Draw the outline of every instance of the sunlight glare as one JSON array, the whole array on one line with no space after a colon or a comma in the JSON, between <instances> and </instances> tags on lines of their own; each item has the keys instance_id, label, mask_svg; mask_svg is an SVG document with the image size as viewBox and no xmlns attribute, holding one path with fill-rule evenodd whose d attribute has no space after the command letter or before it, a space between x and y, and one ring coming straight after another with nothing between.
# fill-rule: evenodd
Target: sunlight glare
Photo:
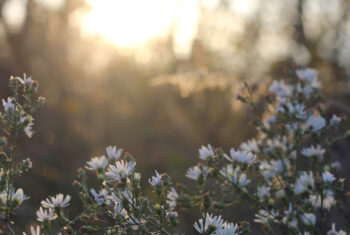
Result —
<instances>
[{"instance_id":1,"label":"sunlight glare","mask_svg":"<svg viewBox=\"0 0 350 235\"><path fill-rule=\"evenodd\" d=\"M82 20L83 29L91 34L95 34L100 35L120 47L128 47L138 45L142 45L154 38L166 35L172 30L176 30L176 37L182 37L180 41L186 40L190 40L189 35L193 34L196 17L196 15L191 16L187 14L183 14L183 4L178 0L146 0L130 0L126 1L122 0L88 0L91 10ZM179 16L184 16L187 18L180 21L187 21L184 25L188 24L191 28L185 26L185 30L176 28L181 26L179 23ZM183 30L186 35L180 35Z\"/></svg>"}]
</instances>

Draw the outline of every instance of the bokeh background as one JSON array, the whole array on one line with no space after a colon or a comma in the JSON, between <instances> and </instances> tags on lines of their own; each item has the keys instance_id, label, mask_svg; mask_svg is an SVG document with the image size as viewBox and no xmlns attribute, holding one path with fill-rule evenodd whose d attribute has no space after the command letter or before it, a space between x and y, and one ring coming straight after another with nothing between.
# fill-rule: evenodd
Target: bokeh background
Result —
<instances>
[{"instance_id":1,"label":"bokeh background","mask_svg":"<svg viewBox=\"0 0 350 235\"><path fill-rule=\"evenodd\" d=\"M76 170L92 157L104 154L105 145L116 145L131 153L137 160L137 169L143 173L144 183L152 175L154 169L169 173L176 181L189 182L184 177L187 168L197 161L198 149L201 145L210 143L226 150L253 136L256 132L248 120L249 109L235 101L235 94L241 91L245 81L254 86L257 93L266 88L272 77L282 77L288 68L299 66L308 66L318 70L323 83L329 112L340 114L350 114L350 1L342 0L140 0L0 0L0 98L6 97L9 93L7 86L9 76L26 73L40 82L40 95L47 97L47 103L35 116L36 133L31 140L26 142L16 156L17 160L28 157L33 161L33 172L17 183L31 197L18 212L18 231L22 231L32 221L41 199L59 192L73 195L73 203L77 202L77 196L71 184L76 174ZM350 171L349 156L349 142L343 141L334 146L335 158L343 164L341 174L345 176ZM190 219L182 224L187 234L193 233ZM73 205L70 212L73 216L79 208ZM184 218L192 218L189 212Z\"/></svg>"}]
</instances>

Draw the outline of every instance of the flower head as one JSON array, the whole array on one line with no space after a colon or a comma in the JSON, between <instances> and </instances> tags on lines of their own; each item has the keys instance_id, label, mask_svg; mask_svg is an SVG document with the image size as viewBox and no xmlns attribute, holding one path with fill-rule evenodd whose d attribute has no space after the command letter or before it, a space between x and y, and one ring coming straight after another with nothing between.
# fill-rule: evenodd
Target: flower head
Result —
<instances>
[{"instance_id":1,"label":"flower head","mask_svg":"<svg viewBox=\"0 0 350 235\"><path fill-rule=\"evenodd\" d=\"M207 160L208 157L215 156L215 154L213 150L211 145L209 144L208 143L208 147L202 146L200 150L199 148L199 158L202 160Z\"/></svg>"},{"instance_id":2,"label":"flower head","mask_svg":"<svg viewBox=\"0 0 350 235\"><path fill-rule=\"evenodd\" d=\"M206 232L209 228L209 227L217 229L221 227L223 227L222 226L224 222L221 216L214 216L210 214L206 213L208 214L202 216L205 217L205 220L201 219L200 218L197 224L197 221L194 225L194 228L200 233L202 234Z\"/></svg>"},{"instance_id":3,"label":"flower head","mask_svg":"<svg viewBox=\"0 0 350 235\"><path fill-rule=\"evenodd\" d=\"M157 171L158 170L155 170L156 176L152 176L152 177L153 178L149 179L149 183L153 186L160 185L164 182L162 182L162 177L160 175Z\"/></svg>"},{"instance_id":4,"label":"flower head","mask_svg":"<svg viewBox=\"0 0 350 235\"><path fill-rule=\"evenodd\" d=\"M116 146L110 146L106 147L106 149L107 155L109 159L118 160L120 159L123 149L122 148L118 149L117 150Z\"/></svg>"},{"instance_id":5,"label":"flower head","mask_svg":"<svg viewBox=\"0 0 350 235\"><path fill-rule=\"evenodd\" d=\"M37 212L36 211L37 219L40 222L51 221L55 219L56 217L56 216L53 209L49 208L51 209L43 209L41 206Z\"/></svg>"},{"instance_id":6,"label":"flower head","mask_svg":"<svg viewBox=\"0 0 350 235\"><path fill-rule=\"evenodd\" d=\"M30 120L30 121L24 129L24 131L28 138L31 138L33 136L33 132L32 128L34 124L33 121L33 119Z\"/></svg>"},{"instance_id":7,"label":"flower head","mask_svg":"<svg viewBox=\"0 0 350 235\"><path fill-rule=\"evenodd\" d=\"M8 98L6 102L3 98L2 101L5 112L10 113L8 112L12 112L14 111L14 107L15 107L13 102L13 98L9 97Z\"/></svg>"},{"instance_id":8,"label":"flower head","mask_svg":"<svg viewBox=\"0 0 350 235\"><path fill-rule=\"evenodd\" d=\"M98 205L100 205L104 203L109 204L108 197L108 191L104 189L103 189L97 193L93 187L90 191L94 197L94 198Z\"/></svg>"},{"instance_id":9,"label":"flower head","mask_svg":"<svg viewBox=\"0 0 350 235\"><path fill-rule=\"evenodd\" d=\"M294 192L296 195L301 194L308 190L310 190L314 188L314 180L312 172L306 173L308 172L302 172L300 176L298 178L295 184L294 188Z\"/></svg>"},{"instance_id":10,"label":"flower head","mask_svg":"<svg viewBox=\"0 0 350 235\"><path fill-rule=\"evenodd\" d=\"M66 197L64 197L64 195L60 193L61 194L57 194L54 198L54 196L51 196L45 200L41 201L41 205L46 208L63 208L68 206L69 204L70 199L71 199L70 195L66 195Z\"/></svg>"},{"instance_id":11,"label":"flower head","mask_svg":"<svg viewBox=\"0 0 350 235\"><path fill-rule=\"evenodd\" d=\"M86 169L91 170L92 170L96 171L100 169L104 169L107 165L108 163L108 159L104 156L100 156L102 157L95 157L91 158L91 160L87 162L87 164Z\"/></svg>"},{"instance_id":12,"label":"flower head","mask_svg":"<svg viewBox=\"0 0 350 235\"><path fill-rule=\"evenodd\" d=\"M237 150L237 152L233 147L230 152L230 157L225 154L225 158L231 162L235 161L239 162L243 164L250 164L254 163L256 159L256 155L250 152L242 151Z\"/></svg>"},{"instance_id":13,"label":"flower head","mask_svg":"<svg viewBox=\"0 0 350 235\"><path fill-rule=\"evenodd\" d=\"M317 132L324 128L326 125L326 121L323 117L319 116L315 116L313 115L309 117L307 121L307 125L308 127L312 127L312 131L315 132Z\"/></svg>"},{"instance_id":14,"label":"flower head","mask_svg":"<svg viewBox=\"0 0 350 235\"><path fill-rule=\"evenodd\" d=\"M106 175L110 180L108 181L110 182L123 179L129 176L134 172L136 163L132 161L127 162L122 160L115 162L115 165L109 165Z\"/></svg>"},{"instance_id":15,"label":"flower head","mask_svg":"<svg viewBox=\"0 0 350 235\"><path fill-rule=\"evenodd\" d=\"M201 174L201 169L197 166L192 166L194 167L190 167L187 172L186 174L186 178L187 177L194 180L198 180L198 179Z\"/></svg>"},{"instance_id":16,"label":"flower head","mask_svg":"<svg viewBox=\"0 0 350 235\"><path fill-rule=\"evenodd\" d=\"M329 172L325 171L327 172L323 172L322 174L322 178L325 184L326 183L332 183L335 179L334 175Z\"/></svg>"},{"instance_id":17,"label":"flower head","mask_svg":"<svg viewBox=\"0 0 350 235\"><path fill-rule=\"evenodd\" d=\"M322 159L325 152L325 149L324 149L319 145L318 144L315 148L313 145L308 148L306 148L302 149L301 154L307 157L317 156L318 157L321 159Z\"/></svg>"}]
</instances>

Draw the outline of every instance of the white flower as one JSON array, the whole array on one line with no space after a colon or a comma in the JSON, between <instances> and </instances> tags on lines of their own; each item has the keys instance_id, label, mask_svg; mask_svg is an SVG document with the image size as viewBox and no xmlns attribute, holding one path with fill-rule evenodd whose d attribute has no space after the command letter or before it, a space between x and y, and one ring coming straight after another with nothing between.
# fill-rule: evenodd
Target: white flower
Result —
<instances>
[{"instance_id":1,"label":"white flower","mask_svg":"<svg viewBox=\"0 0 350 235\"><path fill-rule=\"evenodd\" d=\"M239 228L237 224L230 223L225 222L222 226L212 233L214 235L235 235L239 234Z\"/></svg>"},{"instance_id":2,"label":"white flower","mask_svg":"<svg viewBox=\"0 0 350 235\"><path fill-rule=\"evenodd\" d=\"M53 209L43 209L41 206L37 212L36 211L37 219L38 221L43 223L43 222L47 221L51 221L55 219L56 217L56 216Z\"/></svg>"},{"instance_id":3,"label":"white flower","mask_svg":"<svg viewBox=\"0 0 350 235\"><path fill-rule=\"evenodd\" d=\"M10 190L10 194L8 198L7 194L8 193L4 191L0 193L0 200L3 205L6 205L7 203L7 198L11 199L11 201L16 203L18 205L22 204L23 201L29 199L29 197L25 195L24 194L23 190L20 188L15 192L13 188L11 189Z\"/></svg>"},{"instance_id":4,"label":"white flower","mask_svg":"<svg viewBox=\"0 0 350 235\"><path fill-rule=\"evenodd\" d=\"M108 191L104 189L102 189L98 194L93 187L90 191L94 197L94 199L97 203L99 205L104 204L102 203L110 204L108 200L107 201L108 197Z\"/></svg>"},{"instance_id":5,"label":"white flower","mask_svg":"<svg viewBox=\"0 0 350 235\"><path fill-rule=\"evenodd\" d=\"M312 131L315 132L317 132L324 128L326 125L326 121L323 117L319 116L315 116L313 115L309 117L307 121L307 125L308 127L312 127Z\"/></svg>"},{"instance_id":6,"label":"white flower","mask_svg":"<svg viewBox=\"0 0 350 235\"><path fill-rule=\"evenodd\" d=\"M238 185L239 186L245 186L247 185L252 181L248 179L246 174L241 172L239 167L236 167L233 171L233 166L230 164L229 164L221 170L220 173L231 182Z\"/></svg>"},{"instance_id":7,"label":"white flower","mask_svg":"<svg viewBox=\"0 0 350 235\"><path fill-rule=\"evenodd\" d=\"M116 162L115 165L109 165L106 175L110 180L108 181L110 182L123 179L129 176L134 172L136 163L132 161L126 162L122 160Z\"/></svg>"},{"instance_id":8,"label":"white flower","mask_svg":"<svg viewBox=\"0 0 350 235\"><path fill-rule=\"evenodd\" d=\"M285 81L276 81L276 80L270 85L269 90L269 92L274 93L279 97L287 97L291 95L292 93L292 87L289 85L287 85L283 82Z\"/></svg>"},{"instance_id":9,"label":"white flower","mask_svg":"<svg viewBox=\"0 0 350 235\"><path fill-rule=\"evenodd\" d=\"M289 209L285 211L284 212L285 216L282 218L282 222L288 226L290 228L295 228L296 230L298 223L298 222L295 216L295 212L293 212L293 210L292 203L289 203Z\"/></svg>"},{"instance_id":10,"label":"white flower","mask_svg":"<svg viewBox=\"0 0 350 235\"><path fill-rule=\"evenodd\" d=\"M270 197L270 188L265 186L260 186L262 187L258 187L258 191L257 194L260 198L269 197Z\"/></svg>"},{"instance_id":11,"label":"white flower","mask_svg":"<svg viewBox=\"0 0 350 235\"><path fill-rule=\"evenodd\" d=\"M256 219L254 219L254 222L264 224L268 224L270 220L274 222L278 222L279 221L275 218L278 216L278 212L276 212L273 210L268 211L266 210L258 210L260 211L256 214L255 215Z\"/></svg>"},{"instance_id":12,"label":"white flower","mask_svg":"<svg viewBox=\"0 0 350 235\"><path fill-rule=\"evenodd\" d=\"M106 149L107 155L109 159L117 160L120 159L123 149L121 148L122 149L117 149L116 146L110 146L106 147Z\"/></svg>"},{"instance_id":13,"label":"white flower","mask_svg":"<svg viewBox=\"0 0 350 235\"><path fill-rule=\"evenodd\" d=\"M252 140L249 140L245 142L244 142L240 145L240 149L243 151L248 152L253 152L258 153L259 151L259 149L257 141L254 139L250 139Z\"/></svg>"},{"instance_id":14,"label":"white flower","mask_svg":"<svg viewBox=\"0 0 350 235\"><path fill-rule=\"evenodd\" d=\"M341 119L341 118L334 114L333 114L330 120L330 125L338 125L340 123Z\"/></svg>"},{"instance_id":15,"label":"white flower","mask_svg":"<svg viewBox=\"0 0 350 235\"><path fill-rule=\"evenodd\" d=\"M186 178L187 177L194 180L198 180L198 179L201 174L201 169L197 166L192 166L194 167L190 167L187 172L186 174Z\"/></svg>"},{"instance_id":16,"label":"white flower","mask_svg":"<svg viewBox=\"0 0 350 235\"><path fill-rule=\"evenodd\" d=\"M170 208L173 209L176 207L177 203L177 199L179 196L177 192L173 186L168 193L167 197L167 201L169 205Z\"/></svg>"},{"instance_id":17,"label":"white flower","mask_svg":"<svg viewBox=\"0 0 350 235\"><path fill-rule=\"evenodd\" d=\"M322 176L324 183L332 183L335 179L334 175L329 172L325 171L327 172L323 172L322 175Z\"/></svg>"},{"instance_id":18,"label":"white flower","mask_svg":"<svg viewBox=\"0 0 350 235\"><path fill-rule=\"evenodd\" d=\"M104 169L107 165L108 163L108 159L104 156L100 156L102 157L95 157L91 158L91 160L87 162L87 164L86 169L91 170L92 170L96 171L100 169Z\"/></svg>"},{"instance_id":19,"label":"white flower","mask_svg":"<svg viewBox=\"0 0 350 235\"><path fill-rule=\"evenodd\" d=\"M31 227L31 235L40 235L40 226L37 226L36 229L32 226ZM23 235L26 235L25 231L24 233L23 231Z\"/></svg>"},{"instance_id":20,"label":"white flower","mask_svg":"<svg viewBox=\"0 0 350 235\"><path fill-rule=\"evenodd\" d=\"M208 214L202 216L205 217L205 222L202 218L200 219L199 220L197 224L197 221L194 225L194 227L199 233L203 234L204 233L208 230L209 226L216 228L220 228L223 224L224 222L221 216L214 216L210 214L206 213Z\"/></svg>"},{"instance_id":21,"label":"white flower","mask_svg":"<svg viewBox=\"0 0 350 235\"><path fill-rule=\"evenodd\" d=\"M303 104L298 104L298 103L294 105L291 103L287 103L287 106L289 113L293 113L297 116L296 117L303 119L306 118L306 114L305 107Z\"/></svg>"},{"instance_id":22,"label":"white flower","mask_svg":"<svg viewBox=\"0 0 350 235\"><path fill-rule=\"evenodd\" d=\"M202 146L200 150L199 148L199 158L202 160L207 160L208 157L215 156L215 154L213 150L211 145L209 143L208 147Z\"/></svg>"},{"instance_id":23,"label":"white flower","mask_svg":"<svg viewBox=\"0 0 350 235\"><path fill-rule=\"evenodd\" d=\"M161 178L162 178L157 171L158 170L155 170L156 176L152 176L152 177L153 178L149 179L149 183L153 186L160 185L163 183Z\"/></svg>"},{"instance_id":24,"label":"white flower","mask_svg":"<svg viewBox=\"0 0 350 235\"><path fill-rule=\"evenodd\" d=\"M309 199L309 200L314 207L319 208L321 207L321 201L322 203L323 208L324 208L328 210L333 206L335 202L334 197L334 193L330 190L327 190L323 191L323 200L321 200L321 196L319 195L311 195Z\"/></svg>"},{"instance_id":25,"label":"white flower","mask_svg":"<svg viewBox=\"0 0 350 235\"><path fill-rule=\"evenodd\" d=\"M3 106L5 111L8 112L13 112L15 107L14 103L13 102L13 98L9 97L8 98L6 102L3 98L2 100Z\"/></svg>"},{"instance_id":26,"label":"white flower","mask_svg":"<svg viewBox=\"0 0 350 235\"><path fill-rule=\"evenodd\" d=\"M237 161L244 164L250 164L254 163L256 159L256 155L250 152L242 151L237 150L237 152L233 147L230 151L230 157L225 154L224 157L231 162L236 161Z\"/></svg>"},{"instance_id":27,"label":"white flower","mask_svg":"<svg viewBox=\"0 0 350 235\"><path fill-rule=\"evenodd\" d=\"M24 131L28 138L30 138L34 135L33 134L32 128L34 124L33 122L33 118L24 129Z\"/></svg>"},{"instance_id":28,"label":"white flower","mask_svg":"<svg viewBox=\"0 0 350 235\"><path fill-rule=\"evenodd\" d=\"M307 225L312 226L316 224L316 216L312 213L306 213L302 215L301 218L301 219L305 225Z\"/></svg>"},{"instance_id":29,"label":"white flower","mask_svg":"<svg viewBox=\"0 0 350 235\"><path fill-rule=\"evenodd\" d=\"M312 172L308 173L306 172L302 172L300 176L298 178L295 184L294 188L294 192L296 195L301 194L308 190L310 190L314 188L314 180Z\"/></svg>"},{"instance_id":30,"label":"white flower","mask_svg":"<svg viewBox=\"0 0 350 235\"><path fill-rule=\"evenodd\" d=\"M321 84L318 80L317 71L313 69L307 68L305 69L301 69L296 71L297 76L302 80L308 83L312 88L316 88L319 89L321 88Z\"/></svg>"},{"instance_id":31,"label":"white flower","mask_svg":"<svg viewBox=\"0 0 350 235\"><path fill-rule=\"evenodd\" d=\"M26 86L28 86L33 82L32 77L27 77L25 73L24 72L23 80L23 84Z\"/></svg>"},{"instance_id":32,"label":"white flower","mask_svg":"<svg viewBox=\"0 0 350 235\"><path fill-rule=\"evenodd\" d=\"M70 199L71 199L70 195L66 195L66 197L65 198L63 194L57 194L56 197L51 196L45 200L41 201L41 205L46 208L63 208L68 206L69 204Z\"/></svg>"},{"instance_id":33,"label":"white flower","mask_svg":"<svg viewBox=\"0 0 350 235\"><path fill-rule=\"evenodd\" d=\"M348 234L346 232L342 230L336 231L336 228L335 223L332 223L332 226L331 231L330 229L327 233L327 235L344 235Z\"/></svg>"},{"instance_id":34,"label":"white flower","mask_svg":"<svg viewBox=\"0 0 350 235\"><path fill-rule=\"evenodd\" d=\"M325 152L325 148L324 150L320 145L317 145L315 148L313 145L308 148L304 148L302 149L301 154L307 157L317 156L318 157L321 159L322 159Z\"/></svg>"}]
</instances>

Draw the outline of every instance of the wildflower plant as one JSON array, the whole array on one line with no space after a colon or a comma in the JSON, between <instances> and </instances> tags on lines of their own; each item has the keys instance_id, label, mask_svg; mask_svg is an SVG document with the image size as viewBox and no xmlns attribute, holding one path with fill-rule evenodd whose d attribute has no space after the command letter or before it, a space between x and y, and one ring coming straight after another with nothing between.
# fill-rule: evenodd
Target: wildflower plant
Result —
<instances>
[{"instance_id":1,"label":"wildflower plant","mask_svg":"<svg viewBox=\"0 0 350 235\"><path fill-rule=\"evenodd\" d=\"M317 77L317 71L310 69L301 69L290 73L286 79L273 81L263 105L266 118L260 119L258 115L253 115L253 122L258 132L257 137L227 151L209 145L199 148L198 164L187 169L186 176L195 182L196 187L188 187L184 184L174 183L169 175L157 171L148 181L151 193L145 193L135 159L115 146L107 146L105 155L94 157L87 161L85 167L78 170L77 177L73 184L78 191L83 210L73 218L66 212L72 201L70 195L58 194L43 200L36 213L38 225L31 228L31 234L52 234L61 233L70 234L93 233L116 234L182 234L178 225L179 210L197 210L201 216L193 224L193 230L200 234L228 235L245 234L251 232L254 224L258 224L264 233L277 234L349 234L348 228L339 229L332 220L331 213L344 214L344 207L347 203L343 188L344 180L338 177L339 163L332 161L330 149L333 143L344 137L339 134L340 126L345 119L335 115L328 117L322 105L321 84ZM33 133L33 113L43 101L42 97L34 101L33 96L38 88L36 82L25 76L22 78L10 78L10 87L14 95L2 101L4 110L1 114L0 127L4 135L0 140L1 155L0 190L0 216L8 232L14 233L10 225L12 215L20 204L28 198L21 189L14 189L14 179L32 167L30 160L25 159L15 164L14 155L20 139L24 137L30 138ZM239 204L249 205L254 218L252 222L245 222L247 218L236 218L237 223L226 221L221 214L226 209L234 209ZM251 91L247 85L247 95L238 95L239 100L252 106L253 113L258 110ZM93 187L88 184L88 179L95 176L99 184ZM349 222L345 220L340 223L345 225Z\"/></svg>"},{"instance_id":2,"label":"wildflower plant","mask_svg":"<svg viewBox=\"0 0 350 235\"><path fill-rule=\"evenodd\" d=\"M34 123L33 114L39 106L46 102L43 97L36 98L36 94L38 87L38 83L25 75L23 78L17 77L11 77L9 81L9 85L12 95L6 99L2 99L2 104L3 108L0 113L0 188L0 215L5 231L10 234L14 233L11 227L12 221L12 216L17 208L30 197L25 195L22 189L20 188L15 189L15 185L19 184L18 179L22 174L28 171L32 166L30 159L25 156L21 156L22 160L15 159L17 149L26 138L31 138L34 133L33 128Z\"/></svg>"}]
</instances>

